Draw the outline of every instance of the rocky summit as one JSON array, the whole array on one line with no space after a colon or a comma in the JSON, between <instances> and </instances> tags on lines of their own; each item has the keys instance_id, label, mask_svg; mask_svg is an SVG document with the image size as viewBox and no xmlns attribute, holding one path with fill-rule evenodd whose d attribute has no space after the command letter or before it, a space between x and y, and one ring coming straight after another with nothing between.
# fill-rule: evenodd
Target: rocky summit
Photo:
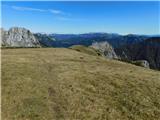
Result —
<instances>
[{"instance_id":1,"label":"rocky summit","mask_svg":"<svg viewBox=\"0 0 160 120\"><path fill-rule=\"evenodd\" d=\"M12 28L7 31L3 29L1 29L2 42L2 46L5 47L40 47L40 43L39 42L32 33L28 30L24 28L14 27Z\"/></svg>"}]
</instances>

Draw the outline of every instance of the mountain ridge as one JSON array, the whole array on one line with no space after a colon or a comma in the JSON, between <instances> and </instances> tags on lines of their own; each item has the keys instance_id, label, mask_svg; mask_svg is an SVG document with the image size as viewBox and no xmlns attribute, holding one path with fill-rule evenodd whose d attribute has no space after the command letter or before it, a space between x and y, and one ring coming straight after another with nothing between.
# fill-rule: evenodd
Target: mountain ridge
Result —
<instances>
[{"instance_id":1,"label":"mountain ridge","mask_svg":"<svg viewBox=\"0 0 160 120\"><path fill-rule=\"evenodd\" d=\"M92 44L97 43L97 46L99 46L98 50L105 56L104 53L108 57L114 58L125 61L129 61L130 63L134 63L131 61L137 61L141 60L142 64L145 63L149 62L151 68L156 69L160 69L160 63L157 61L160 61L159 55L159 48L160 48L159 44L159 40L155 41L156 40L152 41L153 47L149 48L145 48L145 46L150 46L144 43L149 39L155 38L156 39L160 39L160 37L148 37L140 35L129 34L124 36L118 34L110 33L112 34L106 33L96 33L76 34L47 34L35 33L33 34L28 30L24 28L14 27L12 28L11 28L7 31L1 29L2 39L1 44L2 42L2 47L63 47L67 48L72 46L75 45L80 45L88 47L94 45ZM141 51L146 51L144 50L151 51L152 51L152 54L146 53L137 54ZM97 48L95 45L93 49ZM157 49L153 51L154 47ZM149 66L146 64L144 64L144 66ZM106 48L106 50L105 51L102 49ZM107 46L111 46L109 47L107 49ZM107 45L104 44L107 43Z\"/></svg>"}]
</instances>

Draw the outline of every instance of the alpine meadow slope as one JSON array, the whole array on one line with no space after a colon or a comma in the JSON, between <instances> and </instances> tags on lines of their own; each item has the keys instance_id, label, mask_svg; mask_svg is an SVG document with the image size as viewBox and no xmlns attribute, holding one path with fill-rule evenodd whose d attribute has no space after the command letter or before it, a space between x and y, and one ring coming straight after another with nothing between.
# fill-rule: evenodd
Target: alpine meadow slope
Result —
<instances>
[{"instance_id":1,"label":"alpine meadow slope","mask_svg":"<svg viewBox=\"0 0 160 120\"><path fill-rule=\"evenodd\" d=\"M2 119L9 120L61 120L66 119L71 120L80 119L91 120L96 119L107 120L159 120L160 116L160 72L154 70L148 69L119 61L103 58L105 57L90 55L70 49L62 48L22 48L20 49L2 49Z\"/></svg>"}]
</instances>

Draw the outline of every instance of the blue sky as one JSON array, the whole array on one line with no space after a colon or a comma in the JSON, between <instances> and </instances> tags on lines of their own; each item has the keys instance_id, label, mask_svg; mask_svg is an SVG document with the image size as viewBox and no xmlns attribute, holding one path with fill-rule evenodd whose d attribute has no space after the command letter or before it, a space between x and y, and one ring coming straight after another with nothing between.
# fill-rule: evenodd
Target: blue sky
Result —
<instances>
[{"instance_id":1,"label":"blue sky","mask_svg":"<svg viewBox=\"0 0 160 120\"><path fill-rule=\"evenodd\" d=\"M138 34L160 34L159 26L160 20L160 10L159 6L160 2L153 1L147 2L143 1L139 2L133 1L117 2L119 1L109 2L110 1L102 2L72 2L63 2L51 1L46 2L42 1L36 2L38 1L18 2L7 2L2 1L2 28L8 29L13 26L24 27L29 29L33 32L59 33L77 33L100 32L104 32L124 34L131 34L129 33Z\"/></svg>"}]
</instances>

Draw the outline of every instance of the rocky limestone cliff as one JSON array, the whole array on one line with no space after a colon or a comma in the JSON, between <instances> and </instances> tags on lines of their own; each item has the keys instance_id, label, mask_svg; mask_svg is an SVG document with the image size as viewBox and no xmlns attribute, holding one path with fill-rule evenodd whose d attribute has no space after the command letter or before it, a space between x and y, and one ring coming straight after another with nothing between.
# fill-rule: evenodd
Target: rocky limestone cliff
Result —
<instances>
[{"instance_id":1,"label":"rocky limestone cliff","mask_svg":"<svg viewBox=\"0 0 160 120\"><path fill-rule=\"evenodd\" d=\"M91 45L91 47L92 47L97 50L99 50L102 54L104 56L107 58L113 59L117 59L118 58L113 48L109 43L105 41L106 42L96 42Z\"/></svg>"},{"instance_id":2,"label":"rocky limestone cliff","mask_svg":"<svg viewBox=\"0 0 160 120\"><path fill-rule=\"evenodd\" d=\"M1 45L5 47L40 47L40 43L39 42L32 33L28 30L24 28L14 27L12 28L7 31L6 31L3 29L1 29L1 36L2 40L1 41Z\"/></svg>"}]
</instances>

